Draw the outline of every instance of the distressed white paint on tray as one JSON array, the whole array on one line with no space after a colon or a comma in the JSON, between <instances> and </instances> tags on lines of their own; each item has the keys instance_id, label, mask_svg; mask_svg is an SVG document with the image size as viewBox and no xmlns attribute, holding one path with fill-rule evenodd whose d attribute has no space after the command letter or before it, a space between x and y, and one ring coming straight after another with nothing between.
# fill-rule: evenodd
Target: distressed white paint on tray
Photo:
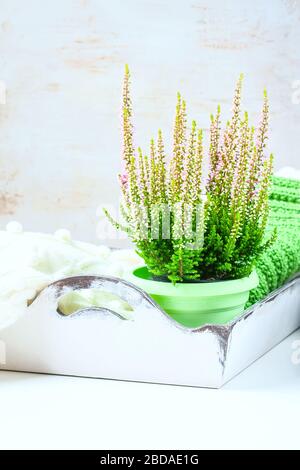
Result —
<instances>
[{"instance_id":1,"label":"distressed white paint on tray","mask_svg":"<svg viewBox=\"0 0 300 470\"><path fill-rule=\"evenodd\" d=\"M187 100L191 116L195 117L201 126L207 127L210 113L214 111L218 102L227 109L230 105L233 85L241 70L246 76L244 100L252 118L257 119L263 87L268 87L271 101L272 134L271 143L277 159L277 166L298 163L300 104L292 104L292 83L300 78L300 0L254 0L248 3L237 0L93 0L54 0L50 2L35 0L0 0L0 79L6 83L6 104L0 105L0 219L2 225L11 218L18 218L28 230L52 231L59 226L68 226L75 236L91 240L95 239L96 209L99 202L115 202L118 189L115 176L120 166L120 96L124 62L131 65L136 119L136 139L144 146L160 126L166 135L170 135L177 89L181 91Z\"/></svg>"}]
</instances>

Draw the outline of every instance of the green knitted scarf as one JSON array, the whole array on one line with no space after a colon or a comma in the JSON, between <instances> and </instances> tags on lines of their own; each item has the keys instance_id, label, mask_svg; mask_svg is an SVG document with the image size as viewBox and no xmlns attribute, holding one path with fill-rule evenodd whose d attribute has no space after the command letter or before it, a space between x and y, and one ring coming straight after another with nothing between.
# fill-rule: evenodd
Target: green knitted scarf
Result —
<instances>
[{"instance_id":1,"label":"green knitted scarf","mask_svg":"<svg viewBox=\"0 0 300 470\"><path fill-rule=\"evenodd\" d=\"M270 213L268 225L268 235L277 226L278 235L275 242L258 260L256 268L259 278L259 286L255 289L251 291L247 307L252 305L266 297L272 291L281 286L291 277L300 271L300 180L294 180L278 177L273 177L273 185L270 197Z\"/></svg>"}]
</instances>

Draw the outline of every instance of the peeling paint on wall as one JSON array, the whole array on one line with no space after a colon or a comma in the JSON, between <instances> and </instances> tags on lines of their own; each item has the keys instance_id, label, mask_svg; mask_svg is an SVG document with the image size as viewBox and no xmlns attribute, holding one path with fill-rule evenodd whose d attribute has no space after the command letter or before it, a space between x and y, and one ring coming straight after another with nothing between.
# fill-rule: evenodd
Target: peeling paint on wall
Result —
<instances>
[{"instance_id":1,"label":"peeling paint on wall","mask_svg":"<svg viewBox=\"0 0 300 470\"><path fill-rule=\"evenodd\" d=\"M254 123L258 120L263 87L268 87L271 103L271 134L270 145L275 154L277 167L284 165L298 165L300 107L293 98L293 84L300 79L300 1L282 0L242 2L238 0L125 0L53 0L49 2L9 0L1 0L0 41L0 79L6 84L6 102L0 106L0 220L3 225L11 218L18 218L28 230L55 231L61 224L70 228L74 236L95 241L97 208L100 202L110 204L119 199L116 175L120 168L120 112L123 69L125 62L131 66L136 141L146 149L151 138L160 127L167 139L171 137L177 90L181 92L187 101L189 115L197 120L199 125L207 130L210 114L220 102L225 113L229 110L235 81L241 71L246 75L244 102Z\"/></svg>"},{"instance_id":2,"label":"peeling paint on wall","mask_svg":"<svg viewBox=\"0 0 300 470\"><path fill-rule=\"evenodd\" d=\"M65 64L70 67L76 69L82 69L91 73L102 73L105 71L105 67L102 65L108 62L113 62L115 61L114 57L102 56L95 56L97 57L89 58L77 58L67 59L65 60Z\"/></svg>"},{"instance_id":3,"label":"peeling paint on wall","mask_svg":"<svg viewBox=\"0 0 300 470\"><path fill-rule=\"evenodd\" d=\"M51 83L49 83L46 88L47 91L56 92L58 92L60 89L60 84L55 82Z\"/></svg>"},{"instance_id":4,"label":"peeling paint on wall","mask_svg":"<svg viewBox=\"0 0 300 470\"><path fill-rule=\"evenodd\" d=\"M10 194L7 192L0 192L0 215L12 215L16 212L16 208L19 206L21 198L21 194Z\"/></svg>"}]
</instances>

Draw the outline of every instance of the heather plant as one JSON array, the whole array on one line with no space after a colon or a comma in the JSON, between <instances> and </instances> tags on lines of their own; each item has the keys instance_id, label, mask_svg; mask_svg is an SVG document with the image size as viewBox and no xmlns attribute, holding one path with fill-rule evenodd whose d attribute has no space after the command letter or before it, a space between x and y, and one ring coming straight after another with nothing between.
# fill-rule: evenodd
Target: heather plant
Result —
<instances>
[{"instance_id":1,"label":"heather plant","mask_svg":"<svg viewBox=\"0 0 300 470\"><path fill-rule=\"evenodd\" d=\"M275 232L266 241L265 232L269 210L268 197L274 156L265 156L268 127L268 99L265 91L261 121L257 130L249 125L248 113L241 114L241 93L243 77L239 78L235 91L232 116L222 131L220 106L215 116L211 116L209 154L209 172L206 184L202 175L204 154L203 133L194 120L188 128L185 102L178 93L175 117L172 154L168 159L165 153L164 140L160 129L156 139L151 139L149 153L145 153L139 148L135 150L133 138L132 107L130 92L130 73L126 65L123 92L123 149L124 171L119 177L123 200L121 208L124 222L118 223L105 211L111 222L118 228L126 231L135 244L139 255L144 259L149 271L153 276L172 281L220 280L241 278L250 275L258 256L266 250L275 237Z\"/></svg>"}]
</instances>

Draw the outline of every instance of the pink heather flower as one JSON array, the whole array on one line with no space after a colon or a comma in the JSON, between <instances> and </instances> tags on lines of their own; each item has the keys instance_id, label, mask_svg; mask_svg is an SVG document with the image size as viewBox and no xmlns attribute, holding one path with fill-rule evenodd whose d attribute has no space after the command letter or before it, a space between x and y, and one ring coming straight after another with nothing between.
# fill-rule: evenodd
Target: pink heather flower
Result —
<instances>
[{"instance_id":1,"label":"pink heather flower","mask_svg":"<svg viewBox=\"0 0 300 470\"><path fill-rule=\"evenodd\" d=\"M122 185L126 185L128 182L128 175L129 174L125 173L121 175L120 176L120 181Z\"/></svg>"}]
</instances>

